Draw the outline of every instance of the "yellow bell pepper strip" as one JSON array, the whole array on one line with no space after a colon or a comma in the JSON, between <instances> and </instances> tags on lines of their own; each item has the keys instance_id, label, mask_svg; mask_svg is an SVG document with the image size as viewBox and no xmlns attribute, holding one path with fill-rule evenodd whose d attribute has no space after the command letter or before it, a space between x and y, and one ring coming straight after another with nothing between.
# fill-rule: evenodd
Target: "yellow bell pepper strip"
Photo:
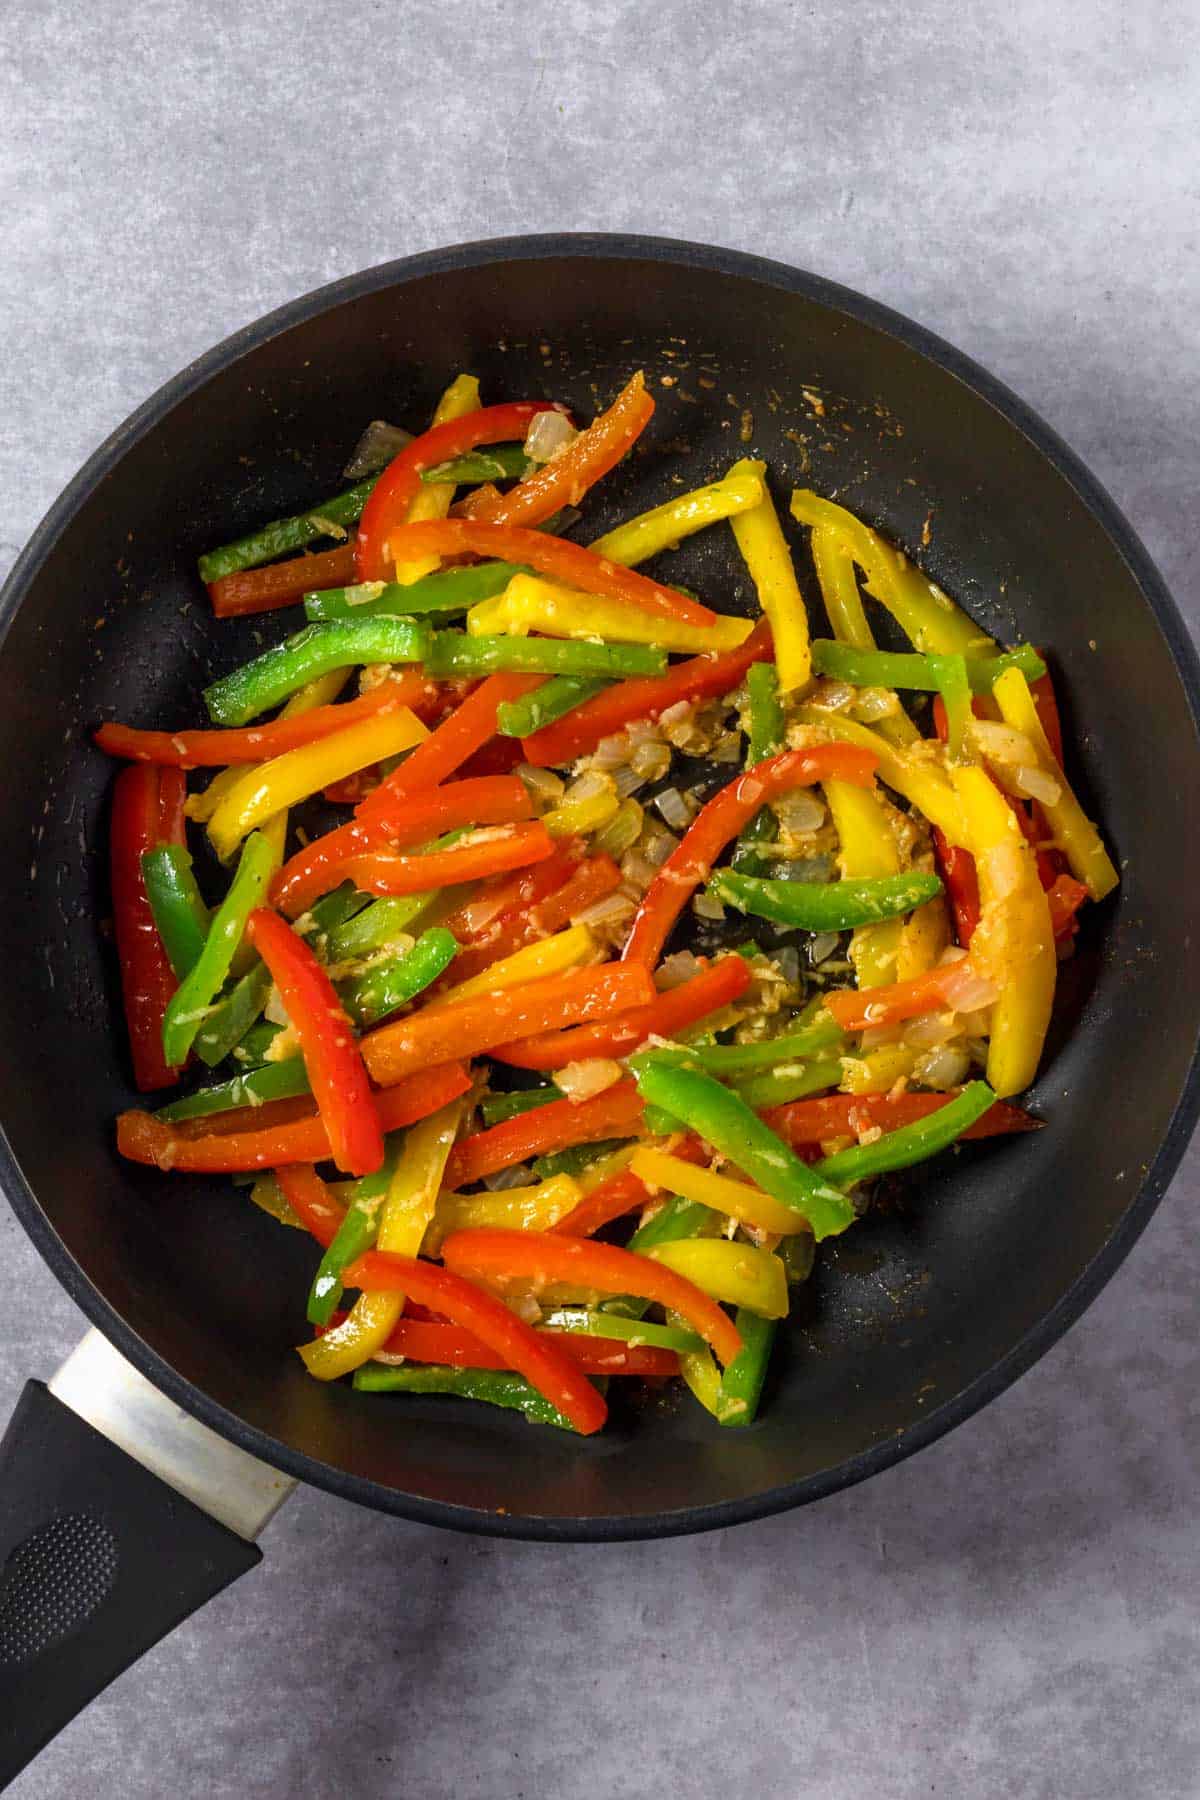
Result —
<instances>
[{"instance_id":1,"label":"yellow bell pepper strip","mask_svg":"<svg viewBox=\"0 0 1200 1800\"><path fill-rule=\"evenodd\" d=\"M635 1150L629 1165L631 1172L652 1188L659 1188L760 1230L781 1236L810 1230L806 1218L791 1206L785 1205L763 1190L750 1184L696 1165L668 1152L644 1146Z\"/></svg>"},{"instance_id":2,"label":"yellow bell pepper strip","mask_svg":"<svg viewBox=\"0 0 1200 1800\"><path fill-rule=\"evenodd\" d=\"M493 963L480 973L440 993L429 1003L431 1007L440 1006L507 988L517 987L528 981L562 973L598 959L600 952L593 934L586 926L578 925L566 929L550 937L532 943Z\"/></svg>"},{"instance_id":3,"label":"yellow bell pepper strip","mask_svg":"<svg viewBox=\"0 0 1200 1800\"><path fill-rule=\"evenodd\" d=\"M962 828L956 794L935 754L920 748L910 750L890 743L876 730L812 705L803 705L793 714L798 723L821 728L826 741L840 741L870 750L879 758L876 773L880 780L907 799L953 843L961 843Z\"/></svg>"},{"instance_id":4,"label":"yellow bell pepper strip","mask_svg":"<svg viewBox=\"0 0 1200 1800\"><path fill-rule=\"evenodd\" d=\"M743 1307L765 1318L781 1318L788 1312L787 1280L781 1261L771 1253L752 1244L724 1239L694 1238L660 1244L645 1252L651 1259L686 1278L721 1303Z\"/></svg>"},{"instance_id":5,"label":"yellow bell pepper strip","mask_svg":"<svg viewBox=\"0 0 1200 1800\"><path fill-rule=\"evenodd\" d=\"M847 1094L872 1094L889 1092L898 1080L910 1076L918 1059L919 1051L901 1043L884 1045L868 1052L842 1057L840 1089Z\"/></svg>"},{"instance_id":6,"label":"yellow bell pepper strip","mask_svg":"<svg viewBox=\"0 0 1200 1800\"><path fill-rule=\"evenodd\" d=\"M993 692L1005 722L1026 737L1036 750L1039 768L1059 785L1059 798L1053 802L1039 801L1041 809L1076 878L1085 884L1093 901L1102 899L1116 887L1120 878L1094 824L1087 818L1055 758L1024 674L1018 668L1010 668L997 680Z\"/></svg>"},{"instance_id":7,"label":"yellow bell pepper strip","mask_svg":"<svg viewBox=\"0 0 1200 1800\"><path fill-rule=\"evenodd\" d=\"M411 748L429 736L427 728L404 706L367 719L334 734L242 772L239 780L228 788L208 822L208 835L220 859L228 860L243 837L271 817L361 768Z\"/></svg>"},{"instance_id":8,"label":"yellow bell pepper strip","mask_svg":"<svg viewBox=\"0 0 1200 1800\"><path fill-rule=\"evenodd\" d=\"M460 374L447 388L440 399L431 423L435 427L479 409L479 381L469 374ZM452 482L423 483L408 507L406 523L447 517L454 497L455 487ZM395 578L398 585L407 586L435 570L440 562L436 556L400 562L395 565Z\"/></svg>"},{"instance_id":9,"label":"yellow bell pepper strip","mask_svg":"<svg viewBox=\"0 0 1200 1800\"><path fill-rule=\"evenodd\" d=\"M787 695L807 686L811 678L810 640L807 612L798 586L791 555L772 500L764 484L762 498L758 505L731 518L731 526L739 550L754 583L762 611L770 623L781 690ZM733 475L765 474L765 463L745 459L734 466Z\"/></svg>"},{"instance_id":10,"label":"yellow bell pepper strip","mask_svg":"<svg viewBox=\"0 0 1200 1800\"><path fill-rule=\"evenodd\" d=\"M899 875L902 867L898 844L883 804L873 791L835 780L824 784L825 795L838 837L838 867L843 879L878 878ZM896 960L904 919L893 919L855 928L848 953L860 988L877 986L896 978Z\"/></svg>"},{"instance_id":11,"label":"yellow bell pepper strip","mask_svg":"<svg viewBox=\"0 0 1200 1800\"><path fill-rule=\"evenodd\" d=\"M866 576L867 591L891 613L919 651L944 654L978 654L995 648L994 643L960 608L859 518L841 506L809 490L796 489L791 496L791 512L797 520L813 528L827 527Z\"/></svg>"},{"instance_id":12,"label":"yellow bell pepper strip","mask_svg":"<svg viewBox=\"0 0 1200 1800\"><path fill-rule=\"evenodd\" d=\"M1051 1014L1057 967L1053 928L1034 853L1023 835L1010 805L982 769L957 767L950 772L959 798L968 848L975 859L981 898L981 917L972 938L970 962L981 977L994 981L1001 991L991 1011L987 1072L992 1087L1001 1099L1022 1090L1034 1080Z\"/></svg>"},{"instance_id":13,"label":"yellow bell pepper strip","mask_svg":"<svg viewBox=\"0 0 1200 1800\"><path fill-rule=\"evenodd\" d=\"M163 1020L163 1051L168 1066L183 1066L206 1013L224 981L251 914L261 903L275 866L272 846L257 832L248 839L229 891L213 916L204 945L195 963L168 1003Z\"/></svg>"},{"instance_id":14,"label":"yellow bell pepper strip","mask_svg":"<svg viewBox=\"0 0 1200 1800\"><path fill-rule=\"evenodd\" d=\"M376 1242L379 1251L416 1257L435 1210L446 1162L465 1112L465 1099L459 1098L410 1128L388 1187L380 1219ZM297 1349L309 1372L320 1380L335 1380L369 1360L385 1343L404 1309L404 1295L395 1292L363 1291L343 1323L316 1340Z\"/></svg>"},{"instance_id":15,"label":"yellow bell pepper strip","mask_svg":"<svg viewBox=\"0 0 1200 1800\"><path fill-rule=\"evenodd\" d=\"M913 912L901 926L893 976L888 979L908 980L934 967L952 942L949 914L944 896L936 896ZM860 977L859 986L866 985Z\"/></svg>"},{"instance_id":16,"label":"yellow bell pepper strip","mask_svg":"<svg viewBox=\"0 0 1200 1800\"><path fill-rule=\"evenodd\" d=\"M476 604L466 615L467 632L473 636L511 633L517 635L539 632L549 636L655 646L667 651L694 654L729 651L741 645L754 628L751 621L716 614L712 624L699 626L650 614L637 605L599 595L585 595L534 576L517 575L502 594Z\"/></svg>"},{"instance_id":17,"label":"yellow bell pepper strip","mask_svg":"<svg viewBox=\"0 0 1200 1800\"><path fill-rule=\"evenodd\" d=\"M562 838L577 835L582 836L601 829L615 816L622 802L614 782L609 777L606 785L576 797L569 791L562 801L543 816L541 822L553 838Z\"/></svg>"},{"instance_id":18,"label":"yellow bell pepper strip","mask_svg":"<svg viewBox=\"0 0 1200 1800\"><path fill-rule=\"evenodd\" d=\"M444 1190L438 1197L435 1212L423 1239L422 1254L436 1257L445 1238L459 1229L482 1227L545 1231L551 1229L578 1205L583 1196L583 1189L579 1181L567 1174L559 1174L537 1183L518 1188L468 1195Z\"/></svg>"},{"instance_id":19,"label":"yellow bell pepper strip","mask_svg":"<svg viewBox=\"0 0 1200 1800\"><path fill-rule=\"evenodd\" d=\"M716 522L748 511L761 503L766 493L763 477L765 464L741 461L719 480L679 496L614 528L589 546L593 553L627 567L633 567L655 555L675 547L684 538Z\"/></svg>"},{"instance_id":20,"label":"yellow bell pepper strip","mask_svg":"<svg viewBox=\"0 0 1200 1800\"><path fill-rule=\"evenodd\" d=\"M853 559L844 545L836 528L828 525L814 525L811 536L811 552L829 624L838 642L859 650L872 651L875 647L875 640L862 601Z\"/></svg>"}]
</instances>

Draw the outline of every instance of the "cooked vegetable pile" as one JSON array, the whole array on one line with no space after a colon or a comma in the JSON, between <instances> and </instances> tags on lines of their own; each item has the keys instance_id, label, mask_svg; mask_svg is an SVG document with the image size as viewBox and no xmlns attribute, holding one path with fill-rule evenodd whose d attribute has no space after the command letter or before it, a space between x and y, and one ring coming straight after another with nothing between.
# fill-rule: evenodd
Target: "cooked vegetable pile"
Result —
<instances>
[{"instance_id":1,"label":"cooked vegetable pile","mask_svg":"<svg viewBox=\"0 0 1200 1800\"><path fill-rule=\"evenodd\" d=\"M200 559L218 619L303 605L308 623L203 691L209 726L166 732L103 724L95 741L126 764L113 788L112 900L135 1082L146 1093L184 1082L183 1096L117 1120L120 1153L165 1171L231 1174L271 1216L318 1241L302 1358L313 1376L373 1390L462 1395L586 1434L604 1425L608 1377L675 1378L724 1426L755 1419L775 1332L822 1239L845 1231L868 1204L872 1181L970 1139L1024 1131L1036 1122L1009 1101L1032 1082L1081 904L1110 893L1118 873L1068 785L1053 687L1038 650L1000 647L894 547L840 505L804 489L791 494L832 636L815 639L763 463L750 460L587 543L579 503L634 445L655 410L640 373L586 429L546 400L480 406L476 380L454 380L421 436L373 424L348 469L355 487ZM747 572L762 609L755 623L669 583L669 550L701 529L728 535L728 583ZM314 836L290 815L321 795L342 821ZM877 649L867 599L905 636L911 650ZM207 837L197 877L186 822ZM213 772L190 795L185 771Z\"/></svg>"}]
</instances>

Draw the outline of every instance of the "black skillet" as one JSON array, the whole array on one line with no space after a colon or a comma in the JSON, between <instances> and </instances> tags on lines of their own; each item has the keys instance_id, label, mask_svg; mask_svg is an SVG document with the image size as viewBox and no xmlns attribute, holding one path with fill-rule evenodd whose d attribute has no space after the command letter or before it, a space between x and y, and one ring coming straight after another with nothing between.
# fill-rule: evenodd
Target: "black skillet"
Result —
<instances>
[{"instance_id":1,"label":"black skillet","mask_svg":"<svg viewBox=\"0 0 1200 1800\"><path fill-rule=\"evenodd\" d=\"M731 252L651 239L571 236L506 240L415 257L336 283L248 328L174 378L100 449L36 530L0 601L0 751L6 960L0 991L0 1177L18 1215L65 1288L128 1360L181 1408L267 1463L349 1498L420 1521L498 1535L602 1540L710 1529L794 1506L863 1479L933 1440L1001 1391L1051 1345L1112 1274L1162 1195L1196 1120L1200 984L1188 887L1169 876L1200 812L1196 658L1163 584L1128 526L1085 468L1023 404L967 359L902 317L816 277ZM393 1402L311 1382L289 1349L301 1336L311 1253L228 1186L127 1168L113 1155L112 1116L131 1099L106 938L105 803L113 772L87 733L104 716L155 726L198 721L201 682L294 626L291 614L217 626L194 573L197 552L336 490L347 453L369 418L421 421L450 372L475 370L489 399L552 394L587 415L643 366L659 403L646 448L610 477L590 516L599 527L751 453L767 457L780 495L798 480L835 495L893 536L997 635L1049 645L1064 702L1073 777L1122 861L1122 888L1086 922L1079 955L1065 969L1053 1044L1031 1102L1051 1127L1034 1137L974 1146L895 1187L875 1217L828 1248L786 1338L759 1423L745 1433L723 1431L688 1404L629 1406L599 1439L582 1442L456 1401ZM33 1385L6 1443L0 1546L11 1553L0 1597L0 1690L7 1773L164 1629L257 1558L253 1548L175 1496L164 1559L162 1485ZM671 574L726 607L749 606L726 535L718 529L678 553ZM42 1616L43 1575L61 1579L58 1601Z\"/></svg>"}]
</instances>

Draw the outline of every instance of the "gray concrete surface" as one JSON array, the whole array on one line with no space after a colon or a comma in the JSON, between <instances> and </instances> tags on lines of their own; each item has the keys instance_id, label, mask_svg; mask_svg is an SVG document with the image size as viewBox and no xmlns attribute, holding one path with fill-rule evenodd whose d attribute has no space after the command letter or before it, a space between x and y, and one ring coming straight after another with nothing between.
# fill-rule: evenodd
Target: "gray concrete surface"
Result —
<instances>
[{"instance_id":1,"label":"gray concrete surface","mask_svg":"<svg viewBox=\"0 0 1200 1800\"><path fill-rule=\"evenodd\" d=\"M1196 368L1198 11L1193 3L1029 0L693 7L684 0L357 4L9 0L0 19L0 548L4 567L81 459L150 389L219 337L297 292L392 255L476 236L557 228L622 228L708 239L814 267L908 311L977 356L1037 405L1115 492L1199 627L1194 498L1200 441ZM909 1800L931 1794L1001 1800L1185 1800L1199 1793L1195 1206L1200 1165L1194 1152L1128 1265L1079 1326L1015 1390L941 1444L871 1484L801 1513L708 1539L606 1548L493 1545L397 1524L303 1492L268 1531L265 1566L120 1680L10 1791L29 1800L377 1796L694 1795ZM10 1301L0 1322L0 1417L29 1372L49 1373L80 1331L79 1319L6 1212L0 1242Z\"/></svg>"}]
</instances>

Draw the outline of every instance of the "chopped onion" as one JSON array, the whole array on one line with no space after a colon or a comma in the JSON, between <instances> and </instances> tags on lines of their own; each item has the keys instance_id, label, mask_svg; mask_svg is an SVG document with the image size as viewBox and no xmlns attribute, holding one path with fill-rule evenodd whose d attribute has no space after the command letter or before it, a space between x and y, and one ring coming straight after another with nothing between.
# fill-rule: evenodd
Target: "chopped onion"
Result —
<instances>
[{"instance_id":1,"label":"chopped onion","mask_svg":"<svg viewBox=\"0 0 1200 1800\"><path fill-rule=\"evenodd\" d=\"M615 1060L596 1058L569 1063L555 1072L555 1083L571 1101L580 1102L610 1087L621 1078L624 1072L622 1065Z\"/></svg>"},{"instance_id":2,"label":"chopped onion","mask_svg":"<svg viewBox=\"0 0 1200 1800\"><path fill-rule=\"evenodd\" d=\"M494 1173L483 1178L485 1187L490 1191L497 1192L528 1185L530 1181L530 1171L526 1165L520 1164Z\"/></svg>"},{"instance_id":3,"label":"chopped onion","mask_svg":"<svg viewBox=\"0 0 1200 1800\"><path fill-rule=\"evenodd\" d=\"M618 795L624 800L632 796L645 785L647 777L641 776L631 765L627 764L614 771L614 781Z\"/></svg>"},{"instance_id":4,"label":"chopped onion","mask_svg":"<svg viewBox=\"0 0 1200 1800\"><path fill-rule=\"evenodd\" d=\"M660 791L653 803L667 825L680 832L685 831L693 818L692 809L682 793L673 786Z\"/></svg>"},{"instance_id":5,"label":"chopped onion","mask_svg":"<svg viewBox=\"0 0 1200 1800\"><path fill-rule=\"evenodd\" d=\"M805 883L826 883L832 878L834 866L833 856L826 853L814 857L791 859L782 862L777 872L779 878L792 882ZM768 852L772 846L765 846Z\"/></svg>"},{"instance_id":6,"label":"chopped onion","mask_svg":"<svg viewBox=\"0 0 1200 1800\"><path fill-rule=\"evenodd\" d=\"M671 831L650 821L645 827L639 847L646 860L655 868L661 866L678 846L679 841Z\"/></svg>"},{"instance_id":7,"label":"chopped onion","mask_svg":"<svg viewBox=\"0 0 1200 1800\"><path fill-rule=\"evenodd\" d=\"M618 891L604 897L578 913L572 915L569 923L594 928L624 922L635 909L635 902L626 895Z\"/></svg>"},{"instance_id":8,"label":"chopped onion","mask_svg":"<svg viewBox=\"0 0 1200 1800\"><path fill-rule=\"evenodd\" d=\"M969 736L980 753L990 760L1015 767L1037 765L1037 756L1033 745L1027 736L1010 726L996 721L972 719L968 727Z\"/></svg>"},{"instance_id":9,"label":"chopped onion","mask_svg":"<svg viewBox=\"0 0 1200 1800\"><path fill-rule=\"evenodd\" d=\"M580 775L565 792L564 803L569 804L614 792L614 784L611 775L593 768Z\"/></svg>"},{"instance_id":10,"label":"chopped onion","mask_svg":"<svg viewBox=\"0 0 1200 1800\"><path fill-rule=\"evenodd\" d=\"M818 830L825 821L826 811L824 804L811 793L802 788L785 796L775 804L775 811L784 830L796 836L806 836Z\"/></svg>"},{"instance_id":11,"label":"chopped onion","mask_svg":"<svg viewBox=\"0 0 1200 1800\"><path fill-rule=\"evenodd\" d=\"M639 899L654 879L657 867L637 847L627 852L620 862L620 869L624 880Z\"/></svg>"},{"instance_id":12,"label":"chopped onion","mask_svg":"<svg viewBox=\"0 0 1200 1800\"><path fill-rule=\"evenodd\" d=\"M563 781L553 770L522 763L516 771L531 797L549 807L554 805L563 796L565 785Z\"/></svg>"},{"instance_id":13,"label":"chopped onion","mask_svg":"<svg viewBox=\"0 0 1200 1800\"><path fill-rule=\"evenodd\" d=\"M857 691L854 687L846 683L829 680L818 683L811 696L811 704L826 710L840 711L848 707L854 699Z\"/></svg>"},{"instance_id":14,"label":"chopped onion","mask_svg":"<svg viewBox=\"0 0 1200 1800\"><path fill-rule=\"evenodd\" d=\"M901 1035L900 1026L893 1024L869 1025L862 1030L860 1037L860 1048L864 1053L897 1043Z\"/></svg>"},{"instance_id":15,"label":"chopped onion","mask_svg":"<svg viewBox=\"0 0 1200 1800\"><path fill-rule=\"evenodd\" d=\"M346 479L355 480L380 472L412 439L412 434L401 428L376 419L367 426L343 472Z\"/></svg>"},{"instance_id":16,"label":"chopped onion","mask_svg":"<svg viewBox=\"0 0 1200 1800\"><path fill-rule=\"evenodd\" d=\"M780 975L789 986L798 985L800 978L800 955L796 947L789 945L778 951L774 959Z\"/></svg>"},{"instance_id":17,"label":"chopped onion","mask_svg":"<svg viewBox=\"0 0 1200 1800\"><path fill-rule=\"evenodd\" d=\"M694 702L682 700L665 709L659 716L658 723L662 728L667 729L689 718L693 710Z\"/></svg>"},{"instance_id":18,"label":"chopped onion","mask_svg":"<svg viewBox=\"0 0 1200 1800\"><path fill-rule=\"evenodd\" d=\"M906 1043L916 1048L931 1049L948 1042L960 1034L960 1025L954 1012L936 1011L915 1017L905 1025L903 1036Z\"/></svg>"},{"instance_id":19,"label":"chopped onion","mask_svg":"<svg viewBox=\"0 0 1200 1800\"><path fill-rule=\"evenodd\" d=\"M960 1085L967 1075L970 1064L966 1050L957 1044L945 1044L930 1050L918 1059L913 1067L912 1078L927 1088L943 1091Z\"/></svg>"},{"instance_id":20,"label":"chopped onion","mask_svg":"<svg viewBox=\"0 0 1200 1800\"><path fill-rule=\"evenodd\" d=\"M636 745L630 758L630 766L642 780L657 780L668 772L671 762L671 751L669 746L660 740L647 740Z\"/></svg>"},{"instance_id":21,"label":"chopped onion","mask_svg":"<svg viewBox=\"0 0 1200 1800\"><path fill-rule=\"evenodd\" d=\"M591 768L599 770L613 770L625 764L629 758L630 748L628 737L622 733L603 738L588 761Z\"/></svg>"},{"instance_id":22,"label":"chopped onion","mask_svg":"<svg viewBox=\"0 0 1200 1800\"><path fill-rule=\"evenodd\" d=\"M858 689L855 703L852 709L855 717L865 722L872 722L895 714L899 709L899 702L894 693L887 689L878 687L864 687Z\"/></svg>"},{"instance_id":23,"label":"chopped onion","mask_svg":"<svg viewBox=\"0 0 1200 1800\"><path fill-rule=\"evenodd\" d=\"M702 890L695 895L692 904L694 913L701 918L713 921L723 920L725 916L725 907L716 896Z\"/></svg>"},{"instance_id":24,"label":"chopped onion","mask_svg":"<svg viewBox=\"0 0 1200 1800\"><path fill-rule=\"evenodd\" d=\"M579 435L564 412L552 408L536 413L530 422L524 444L525 455L534 462L544 464L550 461Z\"/></svg>"},{"instance_id":25,"label":"chopped onion","mask_svg":"<svg viewBox=\"0 0 1200 1800\"><path fill-rule=\"evenodd\" d=\"M683 950L674 953L663 961L655 972L656 986L661 990L673 989L692 979L702 971L702 965L691 951Z\"/></svg>"},{"instance_id":26,"label":"chopped onion","mask_svg":"<svg viewBox=\"0 0 1200 1800\"><path fill-rule=\"evenodd\" d=\"M637 841L642 829L644 820L643 809L637 800L624 796L621 805L611 820L594 836L594 848L617 859ZM621 776L617 775L618 793L622 789Z\"/></svg>"},{"instance_id":27,"label":"chopped onion","mask_svg":"<svg viewBox=\"0 0 1200 1800\"><path fill-rule=\"evenodd\" d=\"M1018 792L1047 806L1054 806L1061 799L1062 790L1061 784L1039 767L1023 766L1016 768L1013 784Z\"/></svg>"},{"instance_id":28,"label":"chopped onion","mask_svg":"<svg viewBox=\"0 0 1200 1800\"><path fill-rule=\"evenodd\" d=\"M808 952L812 965L819 965L832 955L839 943L839 934L831 932L815 934L809 941Z\"/></svg>"},{"instance_id":29,"label":"chopped onion","mask_svg":"<svg viewBox=\"0 0 1200 1800\"><path fill-rule=\"evenodd\" d=\"M289 1019L277 987L272 985L263 1009L263 1016L268 1023L285 1027L289 1025Z\"/></svg>"}]
</instances>

